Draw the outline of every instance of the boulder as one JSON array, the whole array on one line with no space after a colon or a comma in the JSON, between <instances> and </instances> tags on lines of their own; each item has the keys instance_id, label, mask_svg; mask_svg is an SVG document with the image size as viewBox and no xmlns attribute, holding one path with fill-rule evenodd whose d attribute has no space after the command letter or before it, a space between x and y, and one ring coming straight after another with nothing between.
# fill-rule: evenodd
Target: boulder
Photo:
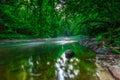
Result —
<instances>
[{"instance_id":1,"label":"boulder","mask_svg":"<svg viewBox=\"0 0 120 80\"><path fill-rule=\"evenodd\" d=\"M71 50L67 50L66 52L65 50L65 56L68 60L69 59L73 57L75 53Z\"/></svg>"}]
</instances>

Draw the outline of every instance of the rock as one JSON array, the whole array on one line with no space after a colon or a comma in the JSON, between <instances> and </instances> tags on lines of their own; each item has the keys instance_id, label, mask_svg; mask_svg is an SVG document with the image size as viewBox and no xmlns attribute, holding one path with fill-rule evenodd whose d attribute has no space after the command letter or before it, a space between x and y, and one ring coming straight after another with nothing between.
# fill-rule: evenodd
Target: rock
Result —
<instances>
[{"instance_id":1,"label":"rock","mask_svg":"<svg viewBox=\"0 0 120 80\"><path fill-rule=\"evenodd\" d=\"M96 75L97 74L99 80L115 80L109 73L109 72L105 70L103 69L105 68L101 67L102 66L96 63L97 69Z\"/></svg>"},{"instance_id":2,"label":"rock","mask_svg":"<svg viewBox=\"0 0 120 80\"><path fill-rule=\"evenodd\" d=\"M120 80L120 67L118 66L111 66L108 68L110 72L113 76L115 79L116 80Z\"/></svg>"},{"instance_id":3,"label":"rock","mask_svg":"<svg viewBox=\"0 0 120 80\"><path fill-rule=\"evenodd\" d=\"M71 50L67 50L65 53L65 57L69 59L73 57L74 56L74 52Z\"/></svg>"},{"instance_id":4,"label":"rock","mask_svg":"<svg viewBox=\"0 0 120 80\"><path fill-rule=\"evenodd\" d=\"M98 48L100 49L96 50L96 53L100 54L111 53L113 51L109 48L105 48L107 47L103 48Z\"/></svg>"}]
</instances>

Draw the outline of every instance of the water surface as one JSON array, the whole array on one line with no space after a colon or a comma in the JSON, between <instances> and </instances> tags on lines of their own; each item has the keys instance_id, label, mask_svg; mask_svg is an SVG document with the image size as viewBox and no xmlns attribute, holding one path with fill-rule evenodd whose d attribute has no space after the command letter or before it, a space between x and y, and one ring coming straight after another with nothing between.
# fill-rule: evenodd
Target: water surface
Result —
<instances>
[{"instance_id":1,"label":"water surface","mask_svg":"<svg viewBox=\"0 0 120 80\"><path fill-rule=\"evenodd\" d=\"M51 39L32 41L26 41L8 42L4 42L6 43L1 42L0 45L0 80L97 80L96 73L95 58L95 54L91 51L87 49L87 48L80 45L79 44L78 40L74 39L64 38L60 39ZM65 58L65 53L63 53L67 50L71 50L75 52L75 54L73 58L69 59Z\"/></svg>"}]
</instances>

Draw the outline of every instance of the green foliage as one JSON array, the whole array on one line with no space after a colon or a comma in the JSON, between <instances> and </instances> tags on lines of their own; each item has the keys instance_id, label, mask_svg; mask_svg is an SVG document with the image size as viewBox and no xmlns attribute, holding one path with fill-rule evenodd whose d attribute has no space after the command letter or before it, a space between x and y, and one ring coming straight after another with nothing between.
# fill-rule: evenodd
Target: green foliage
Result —
<instances>
[{"instance_id":1,"label":"green foliage","mask_svg":"<svg viewBox=\"0 0 120 80\"><path fill-rule=\"evenodd\" d=\"M2 0L4 1L0 1L1 5L0 6L0 33L5 34L19 34L29 36L33 36L42 38L43 37L48 37L67 36L71 36L80 35L80 34L93 37L98 37L96 38L102 40L100 39L114 40L115 44L118 44L118 42L120 39L120 17L120 2L112 0L106 1L102 0L98 1L100 0L93 1L95 0L65 0L65 3L62 2L57 0L13 0ZM62 7L57 7L60 6Z\"/></svg>"},{"instance_id":2,"label":"green foliage","mask_svg":"<svg viewBox=\"0 0 120 80\"><path fill-rule=\"evenodd\" d=\"M100 34L95 38L99 41L103 40L103 36L104 35Z\"/></svg>"},{"instance_id":3,"label":"green foliage","mask_svg":"<svg viewBox=\"0 0 120 80\"><path fill-rule=\"evenodd\" d=\"M78 33L89 36L93 37L97 37L98 40L107 39L105 40L109 41L113 40L115 42L119 40L120 40L120 36L119 38L120 32L119 34L120 27L119 29L120 25L120 19L116 18L120 16L120 14L117 13L120 13L120 2L115 1L111 0L113 1L102 1L104 0L98 1L99 0L94 1L92 0L88 1L78 0L80 1L76 0L66 0L67 4L67 6L66 11L67 15L73 14L70 17L75 20L71 20L76 22L74 23L78 23L79 26L76 28L78 30L79 28L79 32ZM77 19L76 21L76 17L77 15ZM70 21L70 18L69 19Z\"/></svg>"},{"instance_id":4,"label":"green foliage","mask_svg":"<svg viewBox=\"0 0 120 80\"><path fill-rule=\"evenodd\" d=\"M116 40L115 41L116 46L120 46L120 39L119 41L120 38L119 38Z\"/></svg>"},{"instance_id":5,"label":"green foliage","mask_svg":"<svg viewBox=\"0 0 120 80\"><path fill-rule=\"evenodd\" d=\"M113 50L115 53L120 54L120 50L118 50L114 48L113 49Z\"/></svg>"},{"instance_id":6,"label":"green foliage","mask_svg":"<svg viewBox=\"0 0 120 80\"><path fill-rule=\"evenodd\" d=\"M32 36L28 36L20 34L0 34L0 38L3 39L23 39L24 37L24 39L28 38L32 38L34 36L30 37Z\"/></svg>"}]
</instances>

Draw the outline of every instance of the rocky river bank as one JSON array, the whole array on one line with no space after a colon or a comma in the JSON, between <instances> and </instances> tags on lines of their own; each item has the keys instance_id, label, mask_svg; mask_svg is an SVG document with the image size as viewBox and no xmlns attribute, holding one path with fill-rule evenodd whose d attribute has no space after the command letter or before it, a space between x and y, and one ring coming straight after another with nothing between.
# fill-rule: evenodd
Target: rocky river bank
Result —
<instances>
[{"instance_id":1,"label":"rocky river bank","mask_svg":"<svg viewBox=\"0 0 120 80\"><path fill-rule=\"evenodd\" d=\"M82 39L79 41L80 45L85 46L92 50L96 53L96 66L98 67L97 71L96 75L97 74L99 80L120 80L120 54L116 54L112 49L113 48L106 47L104 46L104 42L100 41L98 41L94 38L85 38L87 39Z\"/></svg>"}]
</instances>

